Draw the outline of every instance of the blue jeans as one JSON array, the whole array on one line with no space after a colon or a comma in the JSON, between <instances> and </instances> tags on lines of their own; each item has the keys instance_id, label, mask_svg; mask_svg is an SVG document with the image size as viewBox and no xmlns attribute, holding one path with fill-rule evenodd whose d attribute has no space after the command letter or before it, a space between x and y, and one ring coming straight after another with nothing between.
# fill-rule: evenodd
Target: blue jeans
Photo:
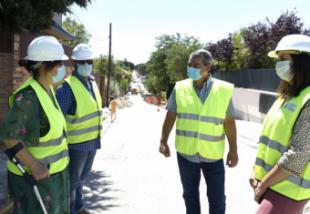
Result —
<instances>
[{"instance_id":1,"label":"blue jeans","mask_svg":"<svg viewBox=\"0 0 310 214\"><path fill-rule=\"evenodd\" d=\"M198 163L191 162L186 159L178 154L177 156L180 174L182 184L183 188L183 197L185 202L186 210L186 214L201 214L199 195L199 187L201 174L201 170L202 170L205 180L207 187L207 193L209 204L209 214L224 214L226 206L225 201L226 200L224 187L225 183L225 176L224 165L223 160L219 160L215 162L209 163L204 162Z\"/></svg>"},{"instance_id":2,"label":"blue jeans","mask_svg":"<svg viewBox=\"0 0 310 214\"><path fill-rule=\"evenodd\" d=\"M72 214L76 214L79 209L83 208L83 197L82 193L83 185L85 178L91 170L92 165L95 157L96 151L88 152L81 152L70 150L69 149L70 161L69 165L70 181L70 213Z\"/></svg>"}]
</instances>

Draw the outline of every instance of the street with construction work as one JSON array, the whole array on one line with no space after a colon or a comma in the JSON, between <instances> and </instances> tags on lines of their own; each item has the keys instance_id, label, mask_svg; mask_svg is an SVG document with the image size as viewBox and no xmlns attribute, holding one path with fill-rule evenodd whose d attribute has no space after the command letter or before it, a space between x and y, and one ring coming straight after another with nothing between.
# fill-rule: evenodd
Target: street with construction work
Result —
<instances>
[{"instance_id":1,"label":"street with construction work","mask_svg":"<svg viewBox=\"0 0 310 214\"><path fill-rule=\"evenodd\" d=\"M182 190L176 158L176 153L174 147L174 128L169 139L169 143L172 153L171 158L166 158L158 152L161 129L166 111L162 106L158 111L157 106L151 105L144 102L140 95L132 95L127 98L128 106L117 110L116 120L113 123L109 122L109 116L105 124L104 135L102 141L102 148L98 152L94 163L93 170L87 181L85 189L87 207L92 211L96 213L131 214L152 214L185 213L185 208L182 196ZM227 214L249 213L253 213L257 205L254 201L253 191L250 187L248 181L252 167L254 163L261 124L238 120L237 122L238 136L238 149L240 161L236 168L230 168L226 167L226 194ZM202 208L202 213L208 213L208 206L206 194L206 187L202 178L200 191Z\"/></svg>"}]
</instances>

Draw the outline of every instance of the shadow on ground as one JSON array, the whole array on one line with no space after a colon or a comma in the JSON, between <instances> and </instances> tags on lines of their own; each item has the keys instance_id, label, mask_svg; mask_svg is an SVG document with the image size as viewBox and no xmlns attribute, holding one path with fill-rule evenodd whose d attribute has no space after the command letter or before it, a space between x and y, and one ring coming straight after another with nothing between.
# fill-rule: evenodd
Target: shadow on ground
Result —
<instances>
[{"instance_id":1,"label":"shadow on ground","mask_svg":"<svg viewBox=\"0 0 310 214\"><path fill-rule=\"evenodd\" d=\"M111 181L111 177L105 174L104 172L100 171L91 171L87 178L86 179L83 190L84 196L84 206L91 211L97 213L101 213L101 211L109 210L110 209L114 207L120 207L117 203L117 198L107 196L107 194L113 191L119 191L117 190L112 188L112 187L114 183L115 182Z\"/></svg>"}]
</instances>

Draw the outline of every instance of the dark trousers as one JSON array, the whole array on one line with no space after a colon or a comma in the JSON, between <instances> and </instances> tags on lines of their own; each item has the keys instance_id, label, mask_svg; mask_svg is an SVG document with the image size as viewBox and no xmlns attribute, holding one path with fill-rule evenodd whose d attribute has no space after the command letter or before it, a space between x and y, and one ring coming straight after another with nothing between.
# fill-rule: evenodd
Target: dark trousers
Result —
<instances>
[{"instance_id":1,"label":"dark trousers","mask_svg":"<svg viewBox=\"0 0 310 214\"><path fill-rule=\"evenodd\" d=\"M225 175L223 159L218 161L210 163L197 163L191 162L186 159L178 154L177 156L180 174L182 184L183 188L183 197L185 201L186 210L186 214L201 214L199 195L199 188L201 173L201 169L202 171L206 182L207 188L207 195L209 203L209 214L224 214L226 205L225 202Z\"/></svg>"},{"instance_id":2,"label":"dark trousers","mask_svg":"<svg viewBox=\"0 0 310 214\"><path fill-rule=\"evenodd\" d=\"M77 210L81 209L83 206L83 197L82 193L83 185L85 178L91 170L92 165L95 157L96 151L88 152L79 152L71 150L69 151L70 157L69 169L70 177L70 213L72 214L76 214Z\"/></svg>"}]
</instances>

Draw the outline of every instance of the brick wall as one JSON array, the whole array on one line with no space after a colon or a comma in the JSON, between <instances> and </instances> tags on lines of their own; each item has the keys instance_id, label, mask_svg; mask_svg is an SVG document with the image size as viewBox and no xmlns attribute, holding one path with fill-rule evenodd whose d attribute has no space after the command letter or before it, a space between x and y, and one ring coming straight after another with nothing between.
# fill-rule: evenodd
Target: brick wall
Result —
<instances>
[{"instance_id":1,"label":"brick wall","mask_svg":"<svg viewBox=\"0 0 310 214\"><path fill-rule=\"evenodd\" d=\"M0 121L2 121L5 113L8 110L7 101L11 91L13 90L13 84L12 86L13 78L12 71L14 70L13 59L13 53L0 53L0 77L1 75L0 82Z\"/></svg>"},{"instance_id":2,"label":"brick wall","mask_svg":"<svg viewBox=\"0 0 310 214\"><path fill-rule=\"evenodd\" d=\"M18 53L19 46L18 41L18 36L15 36L12 34L13 39L9 41L12 41L12 51L0 52L0 77L1 75L0 82L0 123L2 123L4 116L7 111L8 107L8 98L13 90L13 74L15 70ZM0 150L0 181L1 179L0 186L0 209L6 206L7 190L7 179L6 160L6 156Z\"/></svg>"},{"instance_id":3,"label":"brick wall","mask_svg":"<svg viewBox=\"0 0 310 214\"><path fill-rule=\"evenodd\" d=\"M21 37L19 34L15 34L14 37L14 62L15 67L13 75L13 83L12 81L13 86L13 90L12 92L20 86L29 76L28 72L22 67L21 68L18 64L18 62L21 58L22 47L21 46Z\"/></svg>"}]
</instances>

